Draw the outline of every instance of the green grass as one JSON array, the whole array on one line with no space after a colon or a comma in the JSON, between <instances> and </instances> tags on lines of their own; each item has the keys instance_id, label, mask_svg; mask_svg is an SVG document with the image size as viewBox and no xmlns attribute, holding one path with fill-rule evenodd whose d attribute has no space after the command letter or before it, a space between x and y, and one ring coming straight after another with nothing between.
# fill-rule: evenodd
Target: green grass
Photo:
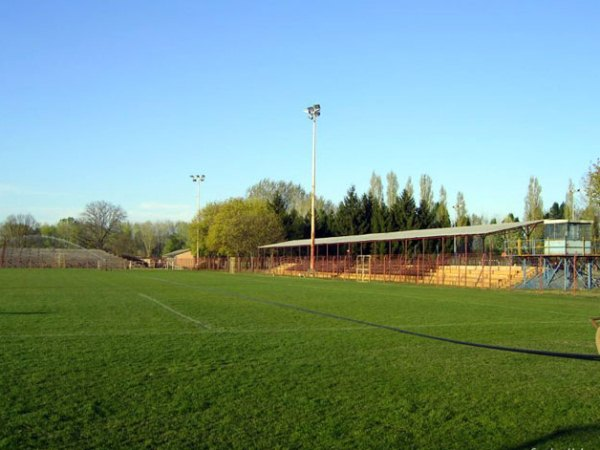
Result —
<instances>
[{"instance_id":1,"label":"green grass","mask_svg":"<svg viewBox=\"0 0 600 450\"><path fill-rule=\"evenodd\" d=\"M599 296L463 289L207 273L143 271L117 272L66 270L0 270L0 448L479 448L598 448L600 444L600 363L517 354L466 347L409 336L261 302L267 300L450 338L508 346L596 354L590 317L600 315Z\"/></svg>"}]
</instances>

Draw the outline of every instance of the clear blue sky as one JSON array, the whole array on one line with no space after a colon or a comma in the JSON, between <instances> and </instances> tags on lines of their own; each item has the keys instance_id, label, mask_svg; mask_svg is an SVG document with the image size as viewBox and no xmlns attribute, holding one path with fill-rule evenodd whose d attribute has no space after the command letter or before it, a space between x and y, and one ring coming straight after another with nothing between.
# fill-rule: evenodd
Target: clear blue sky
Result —
<instances>
[{"instance_id":1,"label":"clear blue sky","mask_svg":"<svg viewBox=\"0 0 600 450\"><path fill-rule=\"evenodd\" d=\"M529 176L536 175L542 184L545 207L564 199L570 177L578 186L590 163L600 155L600 3L596 1L260 1L53 1L1 0L0 13L0 222L10 214L31 213L39 222L54 222L65 216L78 216L89 201L104 200L123 206L132 221L192 218L197 189L188 176L193 173L205 174L201 203L244 195L248 187L263 178L291 181L310 189L311 125L302 110L315 102L323 105L318 132L317 193L338 204L351 184L366 192L372 171L382 175L395 170L402 186L410 175L418 191L418 179L423 172L432 176L435 194L443 183L451 206L459 190L464 193L468 212L499 218L510 212L522 217Z\"/></svg>"}]
</instances>

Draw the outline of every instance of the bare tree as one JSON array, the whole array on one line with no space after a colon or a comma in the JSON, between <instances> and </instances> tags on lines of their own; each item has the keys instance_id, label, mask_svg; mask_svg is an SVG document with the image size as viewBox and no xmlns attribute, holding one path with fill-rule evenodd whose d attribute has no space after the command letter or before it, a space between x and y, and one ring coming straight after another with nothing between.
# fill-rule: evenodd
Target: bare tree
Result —
<instances>
[{"instance_id":1,"label":"bare tree","mask_svg":"<svg viewBox=\"0 0 600 450\"><path fill-rule=\"evenodd\" d=\"M564 207L564 219L570 220L574 217L575 209L575 192L577 191L571 179L569 179L569 183L568 188L566 195Z\"/></svg>"},{"instance_id":2,"label":"bare tree","mask_svg":"<svg viewBox=\"0 0 600 450\"><path fill-rule=\"evenodd\" d=\"M306 214L310 209L310 195L303 189L301 185L283 181L275 181L268 179L263 179L247 189L247 197L262 199L271 202L278 193L286 207L286 211L290 212L295 209L302 215Z\"/></svg>"},{"instance_id":3,"label":"bare tree","mask_svg":"<svg viewBox=\"0 0 600 450\"><path fill-rule=\"evenodd\" d=\"M147 220L146 222L135 224L135 230L137 235L142 243L144 250L145 257L150 258L158 242L159 238L159 230L157 224L153 223Z\"/></svg>"},{"instance_id":4,"label":"bare tree","mask_svg":"<svg viewBox=\"0 0 600 450\"><path fill-rule=\"evenodd\" d=\"M369 192L372 196L379 204L383 204L383 186L381 177L374 172L371 175Z\"/></svg>"},{"instance_id":5,"label":"bare tree","mask_svg":"<svg viewBox=\"0 0 600 450\"><path fill-rule=\"evenodd\" d=\"M426 174L422 174L420 180L420 196L421 202L423 202L431 209L433 206L433 199L432 180L430 176Z\"/></svg>"},{"instance_id":6,"label":"bare tree","mask_svg":"<svg viewBox=\"0 0 600 450\"><path fill-rule=\"evenodd\" d=\"M391 208L396 202L398 197L398 193L399 185L398 180L396 174L391 170L386 177L387 185L386 194L386 198L387 206Z\"/></svg>"},{"instance_id":7,"label":"bare tree","mask_svg":"<svg viewBox=\"0 0 600 450\"><path fill-rule=\"evenodd\" d=\"M538 179L534 176L531 176L529 183L527 196L525 198L525 205L524 216L526 221L543 219L543 204L541 196L542 189Z\"/></svg>"},{"instance_id":8,"label":"bare tree","mask_svg":"<svg viewBox=\"0 0 600 450\"><path fill-rule=\"evenodd\" d=\"M583 212L583 216L587 219L595 220L597 224L600 218L600 157L596 162L591 165L583 181L584 192L587 198L587 204Z\"/></svg>"},{"instance_id":9,"label":"bare tree","mask_svg":"<svg viewBox=\"0 0 600 450\"><path fill-rule=\"evenodd\" d=\"M6 241L10 240L15 246L22 246L24 242L24 238L29 235L38 234L40 226L31 214L19 214L8 216L4 223L0 228L0 240Z\"/></svg>"},{"instance_id":10,"label":"bare tree","mask_svg":"<svg viewBox=\"0 0 600 450\"><path fill-rule=\"evenodd\" d=\"M414 189L411 177L409 176L405 186L405 191L406 191L409 198L413 198L414 200Z\"/></svg>"},{"instance_id":11,"label":"bare tree","mask_svg":"<svg viewBox=\"0 0 600 450\"><path fill-rule=\"evenodd\" d=\"M105 201L96 201L87 204L82 216L83 233L86 244L90 247L102 249L106 249L109 239L118 231L121 224L127 217L126 212L119 206L114 205Z\"/></svg>"},{"instance_id":12,"label":"bare tree","mask_svg":"<svg viewBox=\"0 0 600 450\"><path fill-rule=\"evenodd\" d=\"M448 227L451 225L450 218L447 205L447 193L443 185L440 187L439 198L439 202L437 203L437 207L435 212L436 216L436 221L439 227Z\"/></svg>"}]
</instances>

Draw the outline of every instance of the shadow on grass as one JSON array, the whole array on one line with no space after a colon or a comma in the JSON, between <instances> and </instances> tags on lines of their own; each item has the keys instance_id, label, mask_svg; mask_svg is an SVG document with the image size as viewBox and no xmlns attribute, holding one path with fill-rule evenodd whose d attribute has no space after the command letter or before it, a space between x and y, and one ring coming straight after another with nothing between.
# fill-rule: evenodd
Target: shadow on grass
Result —
<instances>
[{"instance_id":1,"label":"shadow on grass","mask_svg":"<svg viewBox=\"0 0 600 450\"><path fill-rule=\"evenodd\" d=\"M555 441L560 440L562 446L562 442L568 443L568 448L578 448L585 447L585 442L589 442L590 438L597 440L600 433L600 425L596 424L588 424L590 425L575 426L557 430L544 436L539 437L518 445L514 447L510 447L509 450L530 450L534 448L545 448Z\"/></svg>"},{"instance_id":2,"label":"shadow on grass","mask_svg":"<svg viewBox=\"0 0 600 450\"><path fill-rule=\"evenodd\" d=\"M40 315L53 314L52 312L46 311L0 311L0 316L3 315Z\"/></svg>"}]
</instances>

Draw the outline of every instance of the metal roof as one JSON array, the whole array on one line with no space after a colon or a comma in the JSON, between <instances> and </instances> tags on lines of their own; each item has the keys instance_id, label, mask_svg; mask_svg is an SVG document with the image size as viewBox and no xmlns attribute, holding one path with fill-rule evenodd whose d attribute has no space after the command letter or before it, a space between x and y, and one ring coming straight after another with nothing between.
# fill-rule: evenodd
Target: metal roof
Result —
<instances>
[{"instance_id":1,"label":"metal roof","mask_svg":"<svg viewBox=\"0 0 600 450\"><path fill-rule=\"evenodd\" d=\"M346 236L319 238L315 240L315 245L327 245L391 241L444 238L450 237L481 236L503 233L521 228L525 228L532 227L544 222L543 220L509 223L454 227L414 230ZM297 247L310 246L310 239L301 239L260 246L261 249L267 249Z\"/></svg>"},{"instance_id":2,"label":"metal roof","mask_svg":"<svg viewBox=\"0 0 600 450\"><path fill-rule=\"evenodd\" d=\"M172 251L168 253L163 254L162 257L171 258L175 257L181 254L188 252L192 253L191 252L189 248L183 248L185 249L180 249Z\"/></svg>"}]
</instances>

